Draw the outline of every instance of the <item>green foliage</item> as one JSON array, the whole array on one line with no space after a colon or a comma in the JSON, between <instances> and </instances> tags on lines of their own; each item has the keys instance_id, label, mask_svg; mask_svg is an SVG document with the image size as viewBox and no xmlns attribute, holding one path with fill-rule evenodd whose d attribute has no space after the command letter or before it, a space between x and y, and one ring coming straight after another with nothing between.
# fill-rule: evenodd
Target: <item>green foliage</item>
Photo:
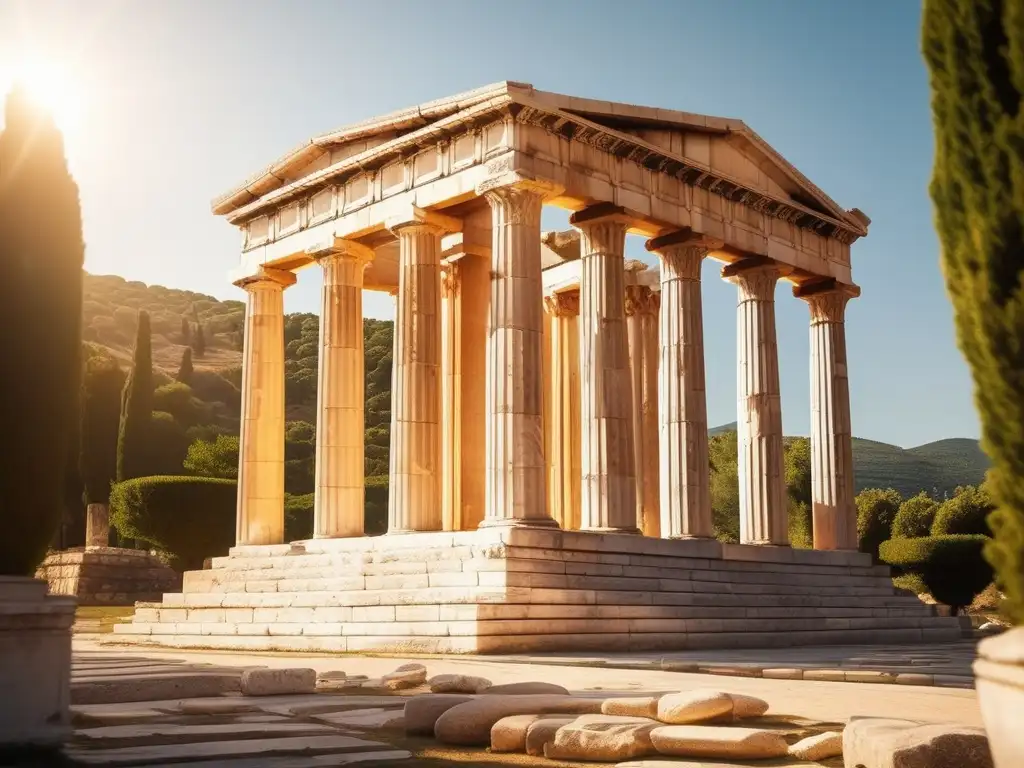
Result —
<instances>
[{"instance_id":1,"label":"green foliage","mask_svg":"<svg viewBox=\"0 0 1024 768\"><path fill-rule=\"evenodd\" d=\"M209 423L210 419L209 408L204 402L195 397L190 386L180 381L174 381L157 388L153 396L153 410L170 413L176 422L185 429L201 424Z\"/></svg>"},{"instance_id":2,"label":"green foliage","mask_svg":"<svg viewBox=\"0 0 1024 768\"><path fill-rule=\"evenodd\" d=\"M63 140L51 117L37 108L23 90L16 88L6 99L3 131L0 135L0 253L5 271L0 286L0 347L7 368L0 384L0 421L3 425L5 448L0 466L0 519L4 520L0 543L0 575L32 575L58 529L68 493L67 473L77 465L74 438L80 426L82 279L84 252L78 189L67 168Z\"/></svg>"},{"instance_id":3,"label":"green foliage","mask_svg":"<svg viewBox=\"0 0 1024 768\"><path fill-rule=\"evenodd\" d=\"M893 522L904 500L896 490L890 489L867 489L860 492L855 500L857 510L858 550L872 555L873 559L878 560L878 550L881 543L892 537Z\"/></svg>"},{"instance_id":4,"label":"green foliage","mask_svg":"<svg viewBox=\"0 0 1024 768\"><path fill-rule=\"evenodd\" d=\"M938 502L922 490L921 492L903 502L893 521L892 528L892 538L908 538L925 537L929 535L939 506Z\"/></svg>"},{"instance_id":5,"label":"green foliage","mask_svg":"<svg viewBox=\"0 0 1024 768\"><path fill-rule=\"evenodd\" d=\"M189 443L186 431L168 412L154 411L151 415L148 433L149 441L139 457L139 466L145 470L145 475L155 475L180 474Z\"/></svg>"},{"instance_id":6,"label":"green foliage","mask_svg":"<svg viewBox=\"0 0 1024 768\"><path fill-rule=\"evenodd\" d=\"M186 346L183 352L181 362L176 376L176 380L185 384L190 384L194 373L192 358L192 350L190 346Z\"/></svg>"},{"instance_id":7,"label":"green foliage","mask_svg":"<svg viewBox=\"0 0 1024 768\"><path fill-rule=\"evenodd\" d=\"M138 314L137 335L132 368L123 390L117 458L117 480L121 481L147 474L145 460L151 439L149 429L152 417L154 388L151 349L151 332L148 312L140 310Z\"/></svg>"},{"instance_id":8,"label":"green foliage","mask_svg":"<svg viewBox=\"0 0 1024 768\"><path fill-rule=\"evenodd\" d=\"M117 468L117 452L122 392L125 378L116 359L105 353L88 358L83 384L82 423L80 445L79 466L85 490L85 500L87 504L96 503L104 504L108 502L111 484L115 481Z\"/></svg>"},{"instance_id":9,"label":"green foliage","mask_svg":"<svg viewBox=\"0 0 1024 768\"><path fill-rule=\"evenodd\" d=\"M310 493L299 495L285 493L285 540L290 541L306 540L313 537L314 494Z\"/></svg>"},{"instance_id":10,"label":"green foliage","mask_svg":"<svg viewBox=\"0 0 1024 768\"><path fill-rule=\"evenodd\" d=\"M197 476L230 479L237 479L239 462L239 437L220 434L212 441L200 439L190 444L183 466L186 472Z\"/></svg>"},{"instance_id":11,"label":"green foliage","mask_svg":"<svg viewBox=\"0 0 1024 768\"><path fill-rule=\"evenodd\" d=\"M788 507L789 537L790 544L796 548L808 549L813 548L812 489L810 439L801 437L785 439L785 476L787 489Z\"/></svg>"},{"instance_id":12,"label":"green foliage","mask_svg":"<svg viewBox=\"0 0 1024 768\"><path fill-rule=\"evenodd\" d=\"M737 445L735 432L727 432L709 437L709 458L711 466L710 491L713 523L715 536L722 542L739 542L739 519L740 509L737 464Z\"/></svg>"},{"instance_id":13,"label":"green foliage","mask_svg":"<svg viewBox=\"0 0 1024 768\"><path fill-rule=\"evenodd\" d=\"M967 486L957 490L956 494L941 505L935 517L931 531L932 535L963 534L975 534L992 536L987 519L995 507L985 486Z\"/></svg>"},{"instance_id":14,"label":"green foliage","mask_svg":"<svg viewBox=\"0 0 1024 768\"><path fill-rule=\"evenodd\" d=\"M151 476L132 479L115 485L110 496L110 519L122 537L142 540L173 556L181 570L200 569L206 557L225 555L235 541L236 481L223 479L173 476Z\"/></svg>"},{"instance_id":15,"label":"green foliage","mask_svg":"<svg viewBox=\"0 0 1024 768\"><path fill-rule=\"evenodd\" d=\"M976 595L985 589L992 581L992 569L983 556L983 550L990 538L980 535L944 535L909 538L895 538L883 543L880 548L880 556L882 560L902 570L919 576L929 592L935 599L952 607L955 612L971 603Z\"/></svg>"},{"instance_id":16,"label":"green foliage","mask_svg":"<svg viewBox=\"0 0 1024 768\"><path fill-rule=\"evenodd\" d=\"M1021 118L1024 95L1024 4L1004 0L926 0L923 21L923 50L930 74L936 152L931 191L942 250L942 266L953 307L959 345L971 369L982 430L982 444L993 463L989 489L998 507L989 519L995 538L986 550L1006 597L1005 608L1013 620L1024 623L1024 173L1024 122Z\"/></svg>"},{"instance_id":17,"label":"green foliage","mask_svg":"<svg viewBox=\"0 0 1024 768\"><path fill-rule=\"evenodd\" d=\"M387 532L388 524L388 507L389 479L387 475L365 477L365 486L364 529L367 535L380 535Z\"/></svg>"}]
</instances>

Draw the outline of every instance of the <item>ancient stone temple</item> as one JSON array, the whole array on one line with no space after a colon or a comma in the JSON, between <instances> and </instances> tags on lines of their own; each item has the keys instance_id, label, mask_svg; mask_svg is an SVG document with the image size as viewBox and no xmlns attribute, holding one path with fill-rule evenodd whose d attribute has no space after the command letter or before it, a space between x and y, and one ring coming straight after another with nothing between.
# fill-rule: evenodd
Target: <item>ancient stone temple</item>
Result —
<instances>
[{"instance_id":1,"label":"ancient stone temple","mask_svg":"<svg viewBox=\"0 0 1024 768\"><path fill-rule=\"evenodd\" d=\"M844 308L860 291L851 278L851 246L868 232L868 216L842 209L741 121L569 97L506 81L315 137L217 201L212 208L242 232L241 263L233 281L247 293L236 546L208 570L186 573L182 592L139 607L133 623L117 630L145 641L177 646L447 652L685 648L937 640L958 637L958 624L892 587L888 569L857 552ZM285 394L282 296L303 267L323 271L314 534L310 541L283 541ZM724 544L712 539L700 265L713 258L737 291L738 430L742 544ZM809 308L814 551L789 548L774 300L780 280ZM388 535L364 537L362 291L387 291L396 298ZM546 204L570 210L573 232L541 234L541 210ZM624 260L626 233L641 234L659 267Z\"/></svg>"}]
</instances>

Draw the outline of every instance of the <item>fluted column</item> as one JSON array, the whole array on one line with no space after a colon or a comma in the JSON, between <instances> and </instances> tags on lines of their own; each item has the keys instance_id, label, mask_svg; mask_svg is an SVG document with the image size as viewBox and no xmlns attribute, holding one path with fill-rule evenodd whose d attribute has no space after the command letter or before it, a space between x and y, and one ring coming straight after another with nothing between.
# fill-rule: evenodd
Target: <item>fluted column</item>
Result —
<instances>
[{"instance_id":1,"label":"fluted column","mask_svg":"<svg viewBox=\"0 0 1024 768\"><path fill-rule=\"evenodd\" d=\"M632 401L624 295L624 242L628 224L621 215L605 213L606 206L596 206L573 215L569 221L581 232L581 306L580 310L582 484L581 488L582 530L637 533L635 470L633 450Z\"/></svg>"},{"instance_id":2,"label":"fluted column","mask_svg":"<svg viewBox=\"0 0 1024 768\"><path fill-rule=\"evenodd\" d=\"M399 239L399 287L394 337L391 433L389 479L389 533L442 530L441 387L441 236L447 229L434 221L434 216L421 211L415 218L389 222L389 228Z\"/></svg>"},{"instance_id":3,"label":"fluted column","mask_svg":"<svg viewBox=\"0 0 1024 768\"><path fill-rule=\"evenodd\" d=\"M658 478L659 474L657 416L657 343L658 333L657 320L659 297L650 287L643 285L628 285L625 289L625 310L628 336L632 399L633 451L636 474L636 524L645 536L658 537L660 533Z\"/></svg>"},{"instance_id":4,"label":"fluted column","mask_svg":"<svg viewBox=\"0 0 1024 768\"><path fill-rule=\"evenodd\" d=\"M282 544L284 537L284 466L285 422L284 327L283 290L297 280L292 273L280 270L262 269L259 274L236 283L247 292L242 370L238 489L236 523L236 544L241 545Z\"/></svg>"},{"instance_id":5,"label":"fluted column","mask_svg":"<svg viewBox=\"0 0 1024 768\"><path fill-rule=\"evenodd\" d=\"M750 259L723 267L722 276L736 285L739 293L738 312L738 463L741 543L788 545L788 518L775 315L774 294L777 281L785 272L780 266L763 259Z\"/></svg>"},{"instance_id":6,"label":"fluted column","mask_svg":"<svg viewBox=\"0 0 1024 768\"><path fill-rule=\"evenodd\" d=\"M811 442L813 545L815 549L836 550L854 550L858 548L854 484L850 403L844 316L847 300L860 294L856 286L838 286L831 280L823 284L794 289L794 295L806 301L810 310Z\"/></svg>"},{"instance_id":7,"label":"fluted column","mask_svg":"<svg viewBox=\"0 0 1024 768\"><path fill-rule=\"evenodd\" d=\"M460 435L462 404L461 338L462 316L459 295L461 290L460 279L460 262L456 261L443 267L441 279L442 283L441 315L442 321L442 408L442 529L451 531L462 530L461 511L461 474L462 464Z\"/></svg>"},{"instance_id":8,"label":"fluted column","mask_svg":"<svg viewBox=\"0 0 1024 768\"><path fill-rule=\"evenodd\" d=\"M314 534L316 538L357 537L364 534L364 392L362 295L364 270L373 256L373 250L350 241L339 241L334 247L317 258L323 272L321 299L319 368L318 372L314 516Z\"/></svg>"},{"instance_id":9,"label":"fluted column","mask_svg":"<svg viewBox=\"0 0 1024 768\"><path fill-rule=\"evenodd\" d=\"M492 211L492 247L490 321L487 351L487 491L484 526L505 525L557 525L547 512L547 498L543 421L543 337L540 218L545 191L528 183L489 188L481 190Z\"/></svg>"},{"instance_id":10,"label":"fluted column","mask_svg":"<svg viewBox=\"0 0 1024 768\"><path fill-rule=\"evenodd\" d=\"M547 394L550 404L549 502L552 515L564 530L579 530L581 523L581 505L580 490L581 470L580 433L581 419L580 414L579 291L567 291L545 297L545 306L551 322L551 383Z\"/></svg>"},{"instance_id":11,"label":"fluted column","mask_svg":"<svg viewBox=\"0 0 1024 768\"><path fill-rule=\"evenodd\" d=\"M647 249L658 254L660 262L661 300L659 316L660 332L660 358L658 402L661 481L660 507L661 535L666 538L712 537L713 531L709 486L710 478L707 424L701 285L701 266L709 248L698 242L671 234L647 242Z\"/></svg>"}]
</instances>

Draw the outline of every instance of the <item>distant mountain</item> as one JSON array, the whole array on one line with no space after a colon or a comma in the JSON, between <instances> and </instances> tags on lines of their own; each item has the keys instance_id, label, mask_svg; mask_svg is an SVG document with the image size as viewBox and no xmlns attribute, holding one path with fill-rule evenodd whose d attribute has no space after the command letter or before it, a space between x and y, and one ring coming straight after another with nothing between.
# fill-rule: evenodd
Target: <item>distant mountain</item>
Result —
<instances>
[{"instance_id":1,"label":"distant mountain","mask_svg":"<svg viewBox=\"0 0 1024 768\"><path fill-rule=\"evenodd\" d=\"M894 488L906 497L924 490L938 496L950 493L959 485L974 485L983 481L990 462L976 440L967 438L950 438L907 449L885 443L854 437L853 441L855 486L857 492L866 488ZM736 430L736 421L710 429L709 434L714 435Z\"/></svg>"}]
</instances>

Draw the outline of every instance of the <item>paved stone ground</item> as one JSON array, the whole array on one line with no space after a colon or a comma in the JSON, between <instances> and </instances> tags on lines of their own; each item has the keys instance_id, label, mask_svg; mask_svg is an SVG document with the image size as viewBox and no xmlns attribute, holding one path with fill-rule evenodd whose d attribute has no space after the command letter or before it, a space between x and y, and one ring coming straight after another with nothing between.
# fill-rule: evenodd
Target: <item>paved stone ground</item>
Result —
<instances>
[{"instance_id":1,"label":"paved stone ground","mask_svg":"<svg viewBox=\"0 0 1024 768\"><path fill-rule=\"evenodd\" d=\"M743 677L871 683L890 683L961 688L973 688L972 664L976 655L976 642L971 639L956 643L919 645L869 646L864 645L694 651L664 653L560 654L505 655L487 658L509 662L546 665L599 666L642 669L647 668Z\"/></svg>"}]
</instances>

